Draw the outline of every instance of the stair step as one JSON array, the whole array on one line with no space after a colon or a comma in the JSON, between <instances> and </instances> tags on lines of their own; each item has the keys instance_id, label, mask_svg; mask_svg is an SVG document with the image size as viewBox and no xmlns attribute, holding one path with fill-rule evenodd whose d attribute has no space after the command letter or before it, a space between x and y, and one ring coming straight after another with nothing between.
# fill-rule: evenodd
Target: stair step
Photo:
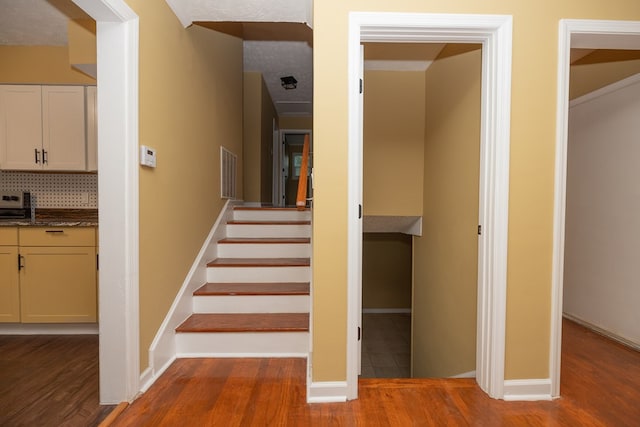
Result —
<instances>
[{"instance_id":1,"label":"stair step","mask_svg":"<svg viewBox=\"0 0 640 427\"><path fill-rule=\"evenodd\" d=\"M236 332L308 332L309 328L309 313L249 313L237 314L193 314L180 325L175 331L179 333Z\"/></svg>"},{"instance_id":2,"label":"stair step","mask_svg":"<svg viewBox=\"0 0 640 427\"><path fill-rule=\"evenodd\" d=\"M228 225L288 225L309 225L312 223L307 220L232 220L227 222Z\"/></svg>"},{"instance_id":3,"label":"stair step","mask_svg":"<svg viewBox=\"0 0 640 427\"><path fill-rule=\"evenodd\" d=\"M206 267L306 267L310 266L310 258L218 258L208 263Z\"/></svg>"},{"instance_id":4,"label":"stair step","mask_svg":"<svg viewBox=\"0 0 640 427\"><path fill-rule=\"evenodd\" d=\"M274 237L258 238L246 237L244 238L228 238L222 239L217 242L220 244L305 244L310 243L310 238L272 238Z\"/></svg>"},{"instance_id":5,"label":"stair step","mask_svg":"<svg viewBox=\"0 0 640 427\"><path fill-rule=\"evenodd\" d=\"M288 212L297 211L295 212L302 211L310 211L310 209L306 208L303 210L299 210L294 207L284 207L262 206L235 206L233 211L283 211Z\"/></svg>"},{"instance_id":6,"label":"stair step","mask_svg":"<svg viewBox=\"0 0 640 427\"><path fill-rule=\"evenodd\" d=\"M218 296L263 295L309 295L309 290L310 286L309 282L302 282L288 283L207 283L194 292L194 296Z\"/></svg>"},{"instance_id":7,"label":"stair step","mask_svg":"<svg viewBox=\"0 0 640 427\"><path fill-rule=\"evenodd\" d=\"M311 213L309 209L307 209L300 211L294 208L255 207L249 207L235 207L234 209L233 216L234 220L296 220L311 220Z\"/></svg>"}]
</instances>

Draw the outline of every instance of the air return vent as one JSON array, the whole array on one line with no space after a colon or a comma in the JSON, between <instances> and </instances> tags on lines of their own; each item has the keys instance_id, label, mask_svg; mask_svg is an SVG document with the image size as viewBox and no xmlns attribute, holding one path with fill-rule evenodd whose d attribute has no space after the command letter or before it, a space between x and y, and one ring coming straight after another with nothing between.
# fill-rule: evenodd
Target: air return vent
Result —
<instances>
[{"instance_id":1,"label":"air return vent","mask_svg":"<svg viewBox=\"0 0 640 427\"><path fill-rule=\"evenodd\" d=\"M236 186L237 156L222 146L220 148L220 160L221 180L220 178L221 186L221 198L234 199L236 198Z\"/></svg>"}]
</instances>

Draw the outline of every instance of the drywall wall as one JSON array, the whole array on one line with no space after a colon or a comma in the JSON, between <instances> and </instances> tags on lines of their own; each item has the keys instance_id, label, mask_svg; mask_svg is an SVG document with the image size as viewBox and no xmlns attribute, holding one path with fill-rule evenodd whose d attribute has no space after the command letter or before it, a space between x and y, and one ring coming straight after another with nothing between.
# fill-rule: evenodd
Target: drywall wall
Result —
<instances>
[{"instance_id":1,"label":"drywall wall","mask_svg":"<svg viewBox=\"0 0 640 427\"><path fill-rule=\"evenodd\" d=\"M633 0L576 0L531 2L506 0L475 1L415 0L372 1L358 0L325 0L313 2L314 90L314 174L313 282L313 381L343 381L346 377L347 314L348 174L348 16L351 11L375 11L413 13L498 14L513 16L513 42L511 98L510 159L505 372L505 379L549 378L549 373L555 148L558 57L558 24L560 19L570 18L616 20L640 20L640 2Z\"/></svg>"},{"instance_id":2,"label":"drywall wall","mask_svg":"<svg viewBox=\"0 0 640 427\"><path fill-rule=\"evenodd\" d=\"M260 193L261 189L260 184L261 150L262 93L262 77L261 73L255 72L245 72L243 80L243 155L244 177L243 177L245 201L254 202L259 202L261 197Z\"/></svg>"},{"instance_id":3,"label":"drywall wall","mask_svg":"<svg viewBox=\"0 0 640 427\"><path fill-rule=\"evenodd\" d=\"M278 116L274 105L263 78L261 81L261 118L260 129L261 133L260 150L260 202L272 203L273 165L273 141L274 121L277 125Z\"/></svg>"},{"instance_id":4,"label":"drywall wall","mask_svg":"<svg viewBox=\"0 0 640 427\"><path fill-rule=\"evenodd\" d=\"M364 80L364 105L363 164L363 209L365 215L379 215L420 216L422 212L422 190L425 107L425 85L424 72L416 71L365 71Z\"/></svg>"},{"instance_id":5,"label":"drywall wall","mask_svg":"<svg viewBox=\"0 0 640 427\"><path fill-rule=\"evenodd\" d=\"M412 291L411 287L412 271L412 236L399 233L363 233L362 275L362 309L410 309Z\"/></svg>"},{"instance_id":6,"label":"drywall wall","mask_svg":"<svg viewBox=\"0 0 640 427\"><path fill-rule=\"evenodd\" d=\"M166 3L141 0L126 0L140 20L139 49L139 139L141 144L148 144L157 150L157 169L140 168L139 176L140 242L139 283L140 305L140 367L143 372L148 365L148 348L224 204L220 196L220 145L224 146L239 157L237 188L242 189L242 98L243 76L242 40L198 26L183 28Z\"/></svg>"},{"instance_id":7,"label":"drywall wall","mask_svg":"<svg viewBox=\"0 0 640 427\"><path fill-rule=\"evenodd\" d=\"M481 49L477 45L471 50L465 45L448 45L426 73L426 117L423 236L414 238L413 326L412 343L412 372L414 377L447 377L475 370L477 285L477 242L479 170L480 158L480 121Z\"/></svg>"},{"instance_id":8,"label":"drywall wall","mask_svg":"<svg viewBox=\"0 0 640 427\"><path fill-rule=\"evenodd\" d=\"M569 113L567 193L563 312L634 343L640 345L640 288L638 281L640 266L636 256L640 251L640 169L637 164L640 156L640 74L573 101Z\"/></svg>"},{"instance_id":9,"label":"drywall wall","mask_svg":"<svg viewBox=\"0 0 640 427\"><path fill-rule=\"evenodd\" d=\"M96 80L72 68L69 61L69 51L67 46L0 46L0 83L67 84L95 84Z\"/></svg>"}]
</instances>

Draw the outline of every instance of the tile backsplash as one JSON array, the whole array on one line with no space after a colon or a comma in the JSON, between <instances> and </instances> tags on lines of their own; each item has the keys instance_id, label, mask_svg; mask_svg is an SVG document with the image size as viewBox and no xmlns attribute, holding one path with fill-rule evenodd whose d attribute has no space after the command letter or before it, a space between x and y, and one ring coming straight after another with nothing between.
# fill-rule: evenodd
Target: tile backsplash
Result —
<instances>
[{"instance_id":1,"label":"tile backsplash","mask_svg":"<svg viewBox=\"0 0 640 427\"><path fill-rule=\"evenodd\" d=\"M11 172L0 171L0 190L8 190L27 191L31 192L32 200L36 208L87 208L96 209L98 201L98 174L35 173Z\"/></svg>"}]
</instances>

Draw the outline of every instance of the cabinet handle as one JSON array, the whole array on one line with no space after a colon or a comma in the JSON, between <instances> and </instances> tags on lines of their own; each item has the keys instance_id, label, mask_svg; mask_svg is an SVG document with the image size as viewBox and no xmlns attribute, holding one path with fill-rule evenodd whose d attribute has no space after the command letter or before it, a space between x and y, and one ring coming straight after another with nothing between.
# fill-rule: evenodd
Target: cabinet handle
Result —
<instances>
[{"instance_id":1,"label":"cabinet handle","mask_svg":"<svg viewBox=\"0 0 640 427\"><path fill-rule=\"evenodd\" d=\"M35 162L36 164L40 163L39 152L39 150L38 149L34 149L35 155Z\"/></svg>"},{"instance_id":2,"label":"cabinet handle","mask_svg":"<svg viewBox=\"0 0 640 427\"><path fill-rule=\"evenodd\" d=\"M64 233L64 230L45 230L46 233Z\"/></svg>"},{"instance_id":3,"label":"cabinet handle","mask_svg":"<svg viewBox=\"0 0 640 427\"><path fill-rule=\"evenodd\" d=\"M17 258L18 262L18 271L20 271L23 267L24 269L24 265L22 264L22 260L25 258L19 254L18 254Z\"/></svg>"},{"instance_id":4,"label":"cabinet handle","mask_svg":"<svg viewBox=\"0 0 640 427\"><path fill-rule=\"evenodd\" d=\"M47 151L43 149L42 152L43 150L43 164L48 164Z\"/></svg>"}]
</instances>

